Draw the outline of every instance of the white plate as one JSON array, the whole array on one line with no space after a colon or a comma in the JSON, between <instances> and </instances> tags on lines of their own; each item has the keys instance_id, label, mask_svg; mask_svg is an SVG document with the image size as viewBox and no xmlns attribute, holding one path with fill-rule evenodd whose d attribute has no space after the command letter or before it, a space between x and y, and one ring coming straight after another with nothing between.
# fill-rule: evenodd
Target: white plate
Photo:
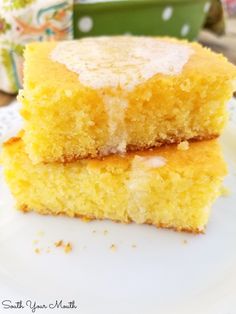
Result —
<instances>
[{"instance_id":1,"label":"white plate","mask_svg":"<svg viewBox=\"0 0 236 314\"><path fill-rule=\"evenodd\" d=\"M222 197L215 203L210 221L205 235L194 235L158 229L150 226L125 225L104 221L85 223L77 219L41 216L33 213L23 214L14 210L14 202L1 175L0 180L0 313L8 313L2 306L3 299L9 299L13 302L30 299L45 305L62 299L65 304L73 299L79 308L72 310L36 310L36 313L120 314L150 314L154 313L189 314L236 314L236 163L236 129L232 121L221 140L230 169L230 173L224 184L232 190L230 196ZM70 254L65 254L62 248L55 248L53 243L61 239L72 243L73 249ZM10 313L32 313L26 306L23 310L11 310ZM14 104L12 111L8 116L16 116L16 108ZM40 255L34 252L35 247L42 249ZM113 243L116 247L115 252L109 248ZM13 130L19 121L12 118L15 122ZM11 127L6 134L12 133ZM50 246L50 253L45 252ZM38 240L38 245L32 242ZM104 230L109 231L105 236Z\"/></svg>"}]
</instances>

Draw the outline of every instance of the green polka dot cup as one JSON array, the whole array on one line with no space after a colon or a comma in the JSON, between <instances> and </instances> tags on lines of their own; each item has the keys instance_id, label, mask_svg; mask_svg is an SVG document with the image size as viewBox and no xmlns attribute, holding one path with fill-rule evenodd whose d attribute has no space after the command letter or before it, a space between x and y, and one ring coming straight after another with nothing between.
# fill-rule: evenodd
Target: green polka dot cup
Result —
<instances>
[{"instance_id":1,"label":"green polka dot cup","mask_svg":"<svg viewBox=\"0 0 236 314\"><path fill-rule=\"evenodd\" d=\"M203 23L206 15L210 7L210 1L204 0L174 0L170 1L162 0L118 0L108 1L80 0L75 2L74 15L74 33L77 38L88 36L105 35L131 34L138 35L173 36L181 38L186 38L190 40L196 39Z\"/></svg>"}]
</instances>

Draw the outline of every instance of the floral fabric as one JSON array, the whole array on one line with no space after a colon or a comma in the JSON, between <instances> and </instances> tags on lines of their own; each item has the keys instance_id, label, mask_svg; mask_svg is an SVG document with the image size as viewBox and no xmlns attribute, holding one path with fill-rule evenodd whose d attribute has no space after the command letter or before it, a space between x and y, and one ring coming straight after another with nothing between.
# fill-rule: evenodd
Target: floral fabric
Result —
<instances>
[{"instance_id":1,"label":"floral fabric","mask_svg":"<svg viewBox=\"0 0 236 314\"><path fill-rule=\"evenodd\" d=\"M25 44L33 41L56 40L62 40L71 39L73 34L73 0L0 0L0 90L10 93L15 93L22 86L22 73L23 53Z\"/></svg>"}]
</instances>

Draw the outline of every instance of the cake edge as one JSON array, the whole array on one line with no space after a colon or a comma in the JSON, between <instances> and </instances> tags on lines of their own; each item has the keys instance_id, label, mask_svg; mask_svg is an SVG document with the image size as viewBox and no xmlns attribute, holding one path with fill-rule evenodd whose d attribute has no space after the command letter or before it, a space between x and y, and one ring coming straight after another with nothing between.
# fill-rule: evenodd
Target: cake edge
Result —
<instances>
[{"instance_id":1,"label":"cake edge","mask_svg":"<svg viewBox=\"0 0 236 314\"><path fill-rule=\"evenodd\" d=\"M38 215L52 216L57 217L55 216L60 216L72 218L80 219L84 222L88 222L96 220L103 221L111 221L116 223L125 224L137 224L137 222L132 221L129 216L129 221L121 220L117 220L102 218L97 218L94 216L90 216L78 214L69 215L68 213L64 212L60 212L56 213L51 211L50 209L38 210L33 209L29 208L27 204L22 204L16 206L17 209L25 214L30 213L30 212L40 214ZM148 225L153 226L159 229L168 229L172 230L176 232L183 232L196 235L201 234L205 234L206 225L205 224L202 228L180 227L172 226L167 224L161 223L155 224L150 221L146 221L146 222L139 225Z\"/></svg>"}]
</instances>

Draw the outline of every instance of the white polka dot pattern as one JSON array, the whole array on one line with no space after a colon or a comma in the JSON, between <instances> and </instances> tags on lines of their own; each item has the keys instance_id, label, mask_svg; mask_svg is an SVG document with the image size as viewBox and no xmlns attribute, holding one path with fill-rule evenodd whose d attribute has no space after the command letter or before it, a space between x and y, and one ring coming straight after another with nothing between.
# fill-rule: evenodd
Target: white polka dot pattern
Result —
<instances>
[{"instance_id":1,"label":"white polka dot pattern","mask_svg":"<svg viewBox=\"0 0 236 314\"><path fill-rule=\"evenodd\" d=\"M187 35L189 33L190 29L190 28L189 24L184 24L181 29L181 36L183 36L183 37Z\"/></svg>"},{"instance_id":2,"label":"white polka dot pattern","mask_svg":"<svg viewBox=\"0 0 236 314\"><path fill-rule=\"evenodd\" d=\"M204 12L207 13L209 11L211 4L210 0L209 2L206 2L204 6Z\"/></svg>"},{"instance_id":3,"label":"white polka dot pattern","mask_svg":"<svg viewBox=\"0 0 236 314\"><path fill-rule=\"evenodd\" d=\"M132 34L132 33L127 31L127 32L124 33L125 36L131 36Z\"/></svg>"},{"instance_id":4,"label":"white polka dot pattern","mask_svg":"<svg viewBox=\"0 0 236 314\"><path fill-rule=\"evenodd\" d=\"M78 23L78 27L80 31L86 33L91 31L93 27L93 22L92 18L88 16L83 16L85 17L81 17Z\"/></svg>"},{"instance_id":5,"label":"white polka dot pattern","mask_svg":"<svg viewBox=\"0 0 236 314\"><path fill-rule=\"evenodd\" d=\"M162 19L165 21L169 20L172 16L173 12L173 8L171 6L167 6L163 11L162 15Z\"/></svg>"}]
</instances>

